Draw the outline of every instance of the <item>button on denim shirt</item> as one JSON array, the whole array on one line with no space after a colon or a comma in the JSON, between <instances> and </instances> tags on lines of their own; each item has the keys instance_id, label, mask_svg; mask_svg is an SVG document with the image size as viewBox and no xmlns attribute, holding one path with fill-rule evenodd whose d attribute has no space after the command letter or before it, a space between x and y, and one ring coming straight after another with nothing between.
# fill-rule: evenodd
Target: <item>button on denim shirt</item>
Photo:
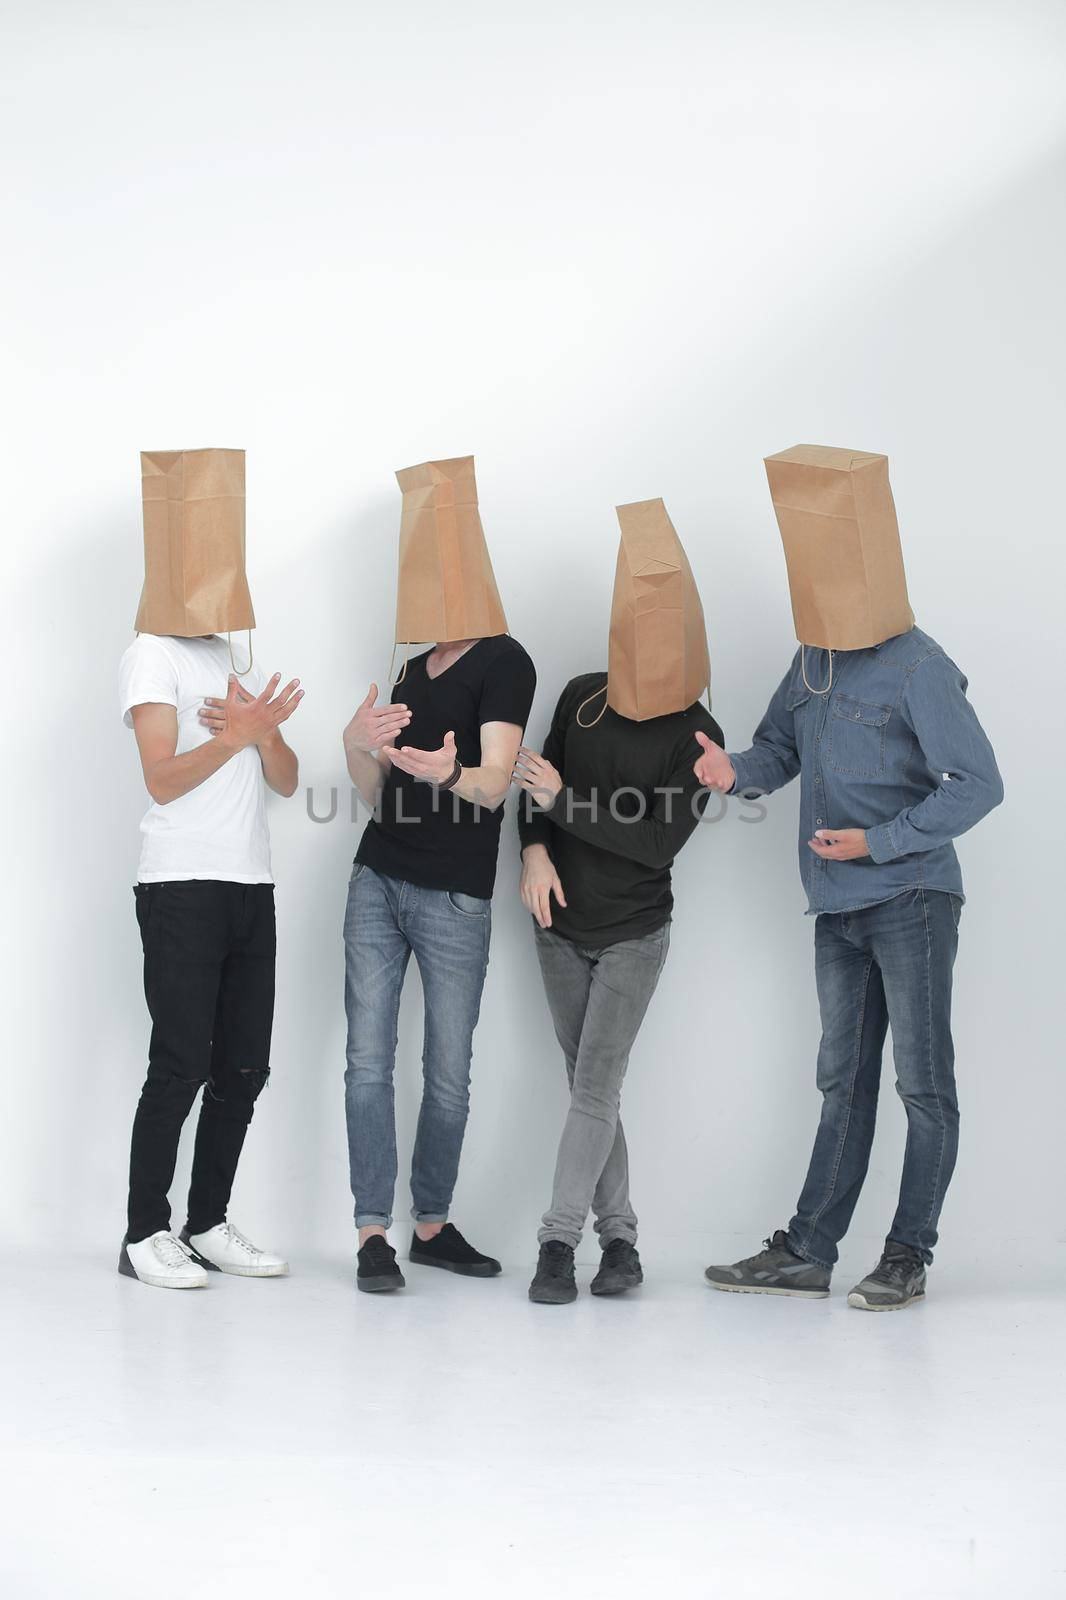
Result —
<instances>
[{"instance_id":1,"label":"button on denim shirt","mask_svg":"<svg viewBox=\"0 0 1066 1600\"><path fill-rule=\"evenodd\" d=\"M966 678L932 639L915 627L873 648L832 652L832 684L829 694L812 693L804 681L804 654L807 679L816 691L829 681L829 653L819 648L798 652L755 734L751 749L730 757L736 773L735 794L752 796L772 792L800 774L799 859L810 914L849 911L882 902L917 886L963 896L962 876L952 840L972 827L1001 801L1004 791L992 748L966 696ZM826 861L814 854L807 842L817 829L864 828L870 856L844 861Z\"/></svg>"}]
</instances>

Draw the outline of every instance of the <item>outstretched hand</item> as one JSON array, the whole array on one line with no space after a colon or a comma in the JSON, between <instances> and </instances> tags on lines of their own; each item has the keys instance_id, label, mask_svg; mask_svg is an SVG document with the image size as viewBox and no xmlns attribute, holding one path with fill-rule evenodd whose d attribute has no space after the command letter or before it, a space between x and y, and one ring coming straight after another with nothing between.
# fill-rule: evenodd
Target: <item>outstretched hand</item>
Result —
<instances>
[{"instance_id":1,"label":"outstretched hand","mask_svg":"<svg viewBox=\"0 0 1066 1600\"><path fill-rule=\"evenodd\" d=\"M230 674L226 699L207 697L199 713L199 720L215 738L222 738L237 751L252 745L261 745L271 738L298 707L304 695L297 679L293 679L277 694L281 674L275 673L259 696L254 696L244 689L235 674Z\"/></svg>"},{"instance_id":2,"label":"outstretched hand","mask_svg":"<svg viewBox=\"0 0 1066 1600\"><path fill-rule=\"evenodd\" d=\"M698 781L703 787L725 793L731 792L735 784L736 776L732 763L723 748L701 731L696 731L695 738L704 752L694 764L693 771Z\"/></svg>"},{"instance_id":3,"label":"outstretched hand","mask_svg":"<svg viewBox=\"0 0 1066 1600\"><path fill-rule=\"evenodd\" d=\"M381 754L387 756L393 765L420 781L439 784L449 779L455 770L457 757L454 733L450 731L445 734L443 745L437 751L425 751L412 747L382 746Z\"/></svg>"},{"instance_id":4,"label":"outstretched hand","mask_svg":"<svg viewBox=\"0 0 1066 1600\"><path fill-rule=\"evenodd\" d=\"M371 683L366 697L357 709L344 732L344 745L347 750L356 749L368 752L379 750L393 741L411 719L409 708L404 703L391 703L380 707L375 704L379 691L376 683Z\"/></svg>"}]
</instances>

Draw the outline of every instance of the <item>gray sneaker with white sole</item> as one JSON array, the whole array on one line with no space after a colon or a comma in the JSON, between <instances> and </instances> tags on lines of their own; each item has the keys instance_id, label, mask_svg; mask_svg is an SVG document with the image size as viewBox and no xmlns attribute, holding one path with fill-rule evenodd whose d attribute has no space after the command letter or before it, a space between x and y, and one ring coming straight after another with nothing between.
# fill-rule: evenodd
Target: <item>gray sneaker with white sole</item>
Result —
<instances>
[{"instance_id":1,"label":"gray sneaker with white sole","mask_svg":"<svg viewBox=\"0 0 1066 1600\"><path fill-rule=\"evenodd\" d=\"M869 1311L889 1311L904 1308L924 1299L926 1284L926 1270L924 1261L917 1251L906 1245L888 1239L877 1267L850 1291L848 1298L848 1306Z\"/></svg>"},{"instance_id":2,"label":"gray sneaker with white sole","mask_svg":"<svg viewBox=\"0 0 1066 1600\"><path fill-rule=\"evenodd\" d=\"M801 1258L789 1247L785 1230L777 1230L764 1244L764 1249L755 1255L730 1265L708 1266L704 1275L713 1288L733 1292L774 1294L805 1298L824 1298L828 1296L831 1274L830 1270Z\"/></svg>"}]
</instances>

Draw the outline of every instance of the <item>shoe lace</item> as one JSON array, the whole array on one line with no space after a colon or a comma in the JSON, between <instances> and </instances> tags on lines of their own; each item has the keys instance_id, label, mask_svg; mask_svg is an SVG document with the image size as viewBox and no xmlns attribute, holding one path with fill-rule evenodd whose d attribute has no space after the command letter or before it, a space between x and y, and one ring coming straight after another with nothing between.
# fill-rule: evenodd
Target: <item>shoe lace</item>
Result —
<instances>
[{"instance_id":1,"label":"shoe lace","mask_svg":"<svg viewBox=\"0 0 1066 1600\"><path fill-rule=\"evenodd\" d=\"M602 1259L604 1265L615 1266L622 1259L629 1255L630 1246L628 1242L620 1237L616 1237L610 1241L604 1249Z\"/></svg>"},{"instance_id":2,"label":"shoe lace","mask_svg":"<svg viewBox=\"0 0 1066 1600\"><path fill-rule=\"evenodd\" d=\"M233 1225L227 1221L223 1225L228 1241L250 1255L257 1255L261 1253L257 1247Z\"/></svg>"},{"instance_id":3,"label":"shoe lace","mask_svg":"<svg viewBox=\"0 0 1066 1600\"><path fill-rule=\"evenodd\" d=\"M542 1246L541 1263L541 1269L546 1270L554 1275L567 1273L571 1263L571 1253L567 1245L561 1241L552 1240L547 1242Z\"/></svg>"},{"instance_id":4,"label":"shoe lace","mask_svg":"<svg viewBox=\"0 0 1066 1600\"><path fill-rule=\"evenodd\" d=\"M743 1267L762 1265L763 1258L767 1253L774 1252L782 1248L787 1249L787 1234L782 1230L777 1230L769 1237L763 1240L763 1250L737 1264Z\"/></svg>"},{"instance_id":5,"label":"shoe lace","mask_svg":"<svg viewBox=\"0 0 1066 1600\"><path fill-rule=\"evenodd\" d=\"M918 1263L908 1255L885 1253L871 1275L872 1278L894 1287L901 1285L916 1269Z\"/></svg>"},{"instance_id":6,"label":"shoe lace","mask_svg":"<svg viewBox=\"0 0 1066 1600\"><path fill-rule=\"evenodd\" d=\"M166 1267L180 1267L192 1258L192 1253L174 1234L168 1233L152 1239L153 1248L157 1256Z\"/></svg>"}]
</instances>

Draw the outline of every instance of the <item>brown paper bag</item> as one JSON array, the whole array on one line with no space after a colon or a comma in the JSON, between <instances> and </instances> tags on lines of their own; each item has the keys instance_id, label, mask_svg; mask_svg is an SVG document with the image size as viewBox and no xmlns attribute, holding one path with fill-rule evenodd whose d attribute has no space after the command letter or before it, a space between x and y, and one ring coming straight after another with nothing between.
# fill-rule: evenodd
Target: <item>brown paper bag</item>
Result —
<instances>
[{"instance_id":1,"label":"brown paper bag","mask_svg":"<svg viewBox=\"0 0 1066 1600\"><path fill-rule=\"evenodd\" d=\"M843 650L871 647L910 629L915 624L908 598L896 513L889 481L887 456L816 445L800 445L765 459L770 490L784 546L797 639L804 645Z\"/></svg>"},{"instance_id":2,"label":"brown paper bag","mask_svg":"<svg viewBox=\"0 0 1066 1600\"><path fill-rule=\"evenodd\" d=\"M232 449L201 449L192 451L141 452L145 579L134 628L139 632L190 637L247 630L256 626L245 571L245 451Z\"/></svg>"},{"instance_id":3,"label":"brown paper bag","mask_svg":"<svg viewBox=\"0 0 1066 1600\"><path fill-rule=\"evenodd\" d=\"M395 643L427 643L502 635L508 631L479 514L473 456L425 463L395 473L403 496L400 535L396 630Z\"/></svg>"},{"instance_id":4,"label":"brown paper bag","mask_svg":"<svg viewBox=\"0 0 1066 1600\"><path fill-rule=\"evenodd\" d=\"M607 702L616 713L638 722L689 708L709 685L710 673L704 616L699 594L684 550L661 498L616 507L621 531L610 626Z\"/></svg>"}]
</instances>

